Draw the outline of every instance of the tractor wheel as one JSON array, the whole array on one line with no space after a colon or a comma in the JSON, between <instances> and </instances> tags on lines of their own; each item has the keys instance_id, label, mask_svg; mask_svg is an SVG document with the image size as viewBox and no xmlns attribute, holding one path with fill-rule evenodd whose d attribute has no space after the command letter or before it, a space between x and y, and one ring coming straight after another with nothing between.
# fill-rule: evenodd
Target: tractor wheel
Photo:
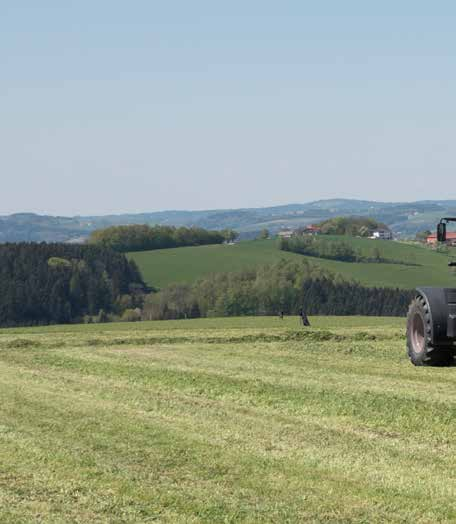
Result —
<instances>
[{"instance_id":1,"label":"tractor wheel","mask_svg":"<svg viewBox=\"0 0 456 524\"><path fill-rule=\"evenodd\" d=\"M418 296L411 302L408 313L407 320L407 353L412 363L416 366L450 366L453 362L454 349L439 346L435 347L431 345L431 318L428 306L422 296Z\"/></svg>"}]
</instances>

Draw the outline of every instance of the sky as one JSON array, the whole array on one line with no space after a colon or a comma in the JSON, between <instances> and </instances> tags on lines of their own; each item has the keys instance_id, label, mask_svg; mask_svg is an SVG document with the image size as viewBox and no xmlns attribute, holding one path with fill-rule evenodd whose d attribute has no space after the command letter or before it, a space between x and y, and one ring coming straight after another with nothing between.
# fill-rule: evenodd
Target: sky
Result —
<instances>
[{"instance_id":1,"label":"sky","mask_svg":"<svg viewBox=\"0 0 456 524\"><path fill-rule=\"evenodd\" d=\"M210 0L95 0L1 0L0 5L0 215L21 211L70 216L164 210L257 207L332 198L357 198L384 201L402 201L455 198L456 150L456 2L441 0L384 0L380 2L325 0L232 0L223 3Z\"/></svg>"}]
</instances>

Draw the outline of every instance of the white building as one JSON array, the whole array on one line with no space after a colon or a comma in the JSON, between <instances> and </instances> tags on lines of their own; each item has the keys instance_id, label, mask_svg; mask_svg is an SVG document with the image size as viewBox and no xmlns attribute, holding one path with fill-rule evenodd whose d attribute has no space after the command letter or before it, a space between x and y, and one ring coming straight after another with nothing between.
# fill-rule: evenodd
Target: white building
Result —
<instances>
[{"instance_id":1,"label":"white building","mask_svg":"<svg viewBox=\"0 0 456 524\"><path fill-rule=\"evenodd\" d=\"M388 229L381 229L373 231L371 238L375 239L379 239L390 240L394 237L392 237L392 232Z\"/></svg>"},{"instance_id":2,"label":"white building","mask_svg":"<svg viewBox=\"0 0 456 524\"><path fill-rule=\"evenodd\" d=\"M283 230L278 232L278 237L281 238L290 238L293 236L294 232L295 231L289 230Z\"/></svg>"}]
</instances>

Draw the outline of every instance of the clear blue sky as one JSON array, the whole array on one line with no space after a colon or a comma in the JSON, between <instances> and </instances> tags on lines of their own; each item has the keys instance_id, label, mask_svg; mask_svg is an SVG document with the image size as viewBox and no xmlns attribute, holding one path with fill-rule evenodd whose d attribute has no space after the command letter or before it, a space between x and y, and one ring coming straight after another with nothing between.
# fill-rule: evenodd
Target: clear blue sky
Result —
<instances>
[{"instance_id":1,"label":"clear blue sky","mask_svg":"<svg viewBox=\"0 0 456 524\"><path fill-rule=\"evenodd\" d=\"M0 214L22 211L69 215L269 205L335 197L392 200L455 198L456 138L456 3L451 1L385 0L378 2L355 1L257 0L204 1L104 0L3 0L0 4L0 174L2 182Z\"/></svg>"}]
</instances>

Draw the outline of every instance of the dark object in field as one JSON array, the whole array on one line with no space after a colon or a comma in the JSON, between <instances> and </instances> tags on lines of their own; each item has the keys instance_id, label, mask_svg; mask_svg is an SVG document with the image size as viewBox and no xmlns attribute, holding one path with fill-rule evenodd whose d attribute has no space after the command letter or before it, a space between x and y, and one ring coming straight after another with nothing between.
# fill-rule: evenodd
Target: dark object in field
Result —
<instances>
[{"instance_id":1,"label":"dark object in field","mask_svg":"<svg viewBox=\"0 0 456 524\"><path fill-rule=\"evenodd\" d=\"M279 315L279 317L282 321L284 317L284 313L282 310Z\"/></svg>"},{"instance_id":2,"label":"dark object in field","mask_svg":"<svg viewBox=\"0 0 456 524\"><path fill-rule=\"evenodd\" d=\"M410 304L407 317L407 353L412 363L417 366L449 366L454 364L454 357L456 353L456 288L447 288L426 287L417 289L415 297ZM442 218L437 228L436 242L447 242L446 226L448 222L456 222L456 218Z\"/></svg>"},{"instance_id":3,"label":"dark object in field","mask_svg":"<svg viewBox=\"0 0 456 524\"><path fill-rule=\"evenodd\" d=\"M301 321L303 326L310 326L310 323L304 309L301 309L300 312Z\"/></svg>"}]
</instances>

